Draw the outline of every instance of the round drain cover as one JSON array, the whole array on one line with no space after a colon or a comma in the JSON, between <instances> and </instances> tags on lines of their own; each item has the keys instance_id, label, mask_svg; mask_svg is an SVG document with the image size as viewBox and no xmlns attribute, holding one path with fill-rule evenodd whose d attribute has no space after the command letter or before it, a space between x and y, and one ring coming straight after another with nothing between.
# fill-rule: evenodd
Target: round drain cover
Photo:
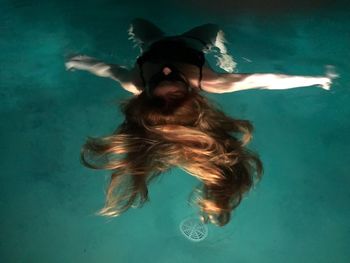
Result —
<instances>
[{"instance_id":1,"label":"round drain cover","mask_svg":"<svg viewBox=\"0 0 350 263\"><path fill-rule=\"evenodd\" d=\"M198 218L187 218L180 223L180 230L183 235L188 239L195 242L201 241L205 239L207 237L208 233L208 229L206 225L202 223L202 221Z\"/></svg>"}]
</instances>

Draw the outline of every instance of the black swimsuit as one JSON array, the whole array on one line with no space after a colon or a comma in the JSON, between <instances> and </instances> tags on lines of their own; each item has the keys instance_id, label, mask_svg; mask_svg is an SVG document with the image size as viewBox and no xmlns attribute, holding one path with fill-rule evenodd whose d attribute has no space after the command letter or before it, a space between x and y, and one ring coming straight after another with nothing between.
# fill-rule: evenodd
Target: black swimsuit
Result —
<instances>
[{"instance_id":1,"label":"black swimsuit","mask_svg":"<svg viewBox=\"0 0 350 263\"><path fill-rule=\"evenodd\" d=\"M188 44L180 37L167 37L162 39L151 44L147 51L146 51L136 60L139 66L141 78L145 87L146 87L146 83L143 74L142 66L146 62L158 63L171 64L171 62L179 62L186 63L197 66L200 70L199 79L199 88L201 88L202 72L202 68L205 62L204 53L192 47ZM204 45L206 44L203 41L196 39Z\"/></svg>"}]
</instances>

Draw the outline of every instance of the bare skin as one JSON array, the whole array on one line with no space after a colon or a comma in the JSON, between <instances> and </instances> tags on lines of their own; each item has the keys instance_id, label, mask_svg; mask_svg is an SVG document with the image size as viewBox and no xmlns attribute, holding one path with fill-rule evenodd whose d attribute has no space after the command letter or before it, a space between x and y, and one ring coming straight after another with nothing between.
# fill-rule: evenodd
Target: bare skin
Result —
<instances>
[{"instance_id":1,"label":"bare skin","mask_svg":"<svg viewBox=\"0 0 350 263\"><path fill-rule=\"evenodd\" d=\"M202 90L212 93L225 93L251 89L267 89L271 90L286 89L301 87L312 86L316 85L328 91L332 82L332 78L327 76L294 76L279 74L246 74L224 73L218 73L213 70L207 62L202 68L203 74L201 85ZM94 58L86 56L74 56L68 60L65 64L67 70L75 70L73 69L85 70L98 76L111 78L119 83L126 90L136 95L142 93L144 89L139 70L138 65L134 65L131 69L115 64L107 64ZM189 82L192 88L199 90L199 68L193 65L176 62L171 63L182 72ZM157 64L146 62L143 66L143 70L146 82L154 74L163 69L164 74L171 69L166 68L161 64ZM162 83L169 88L165 92L176 92L180 90L179 84L173 83Z\"/></svg>"}]
</instances>

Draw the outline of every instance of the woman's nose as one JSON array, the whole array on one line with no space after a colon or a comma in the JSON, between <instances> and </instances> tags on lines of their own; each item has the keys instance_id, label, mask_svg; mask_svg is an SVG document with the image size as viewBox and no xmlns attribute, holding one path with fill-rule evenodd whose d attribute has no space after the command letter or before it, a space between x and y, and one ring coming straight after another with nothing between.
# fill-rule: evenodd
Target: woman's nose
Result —
<instances>
[{"instance_id":1,"label":"woman's nose","mask_svg":"<svg viewBox=\"0 0 350 263\"><path fill-rule=\"evenodd\" d=\"M168 67L164 67L162 71L164 74L165 75L169 75L171 73L171 69Z\"/></svg>"}]
</instances>

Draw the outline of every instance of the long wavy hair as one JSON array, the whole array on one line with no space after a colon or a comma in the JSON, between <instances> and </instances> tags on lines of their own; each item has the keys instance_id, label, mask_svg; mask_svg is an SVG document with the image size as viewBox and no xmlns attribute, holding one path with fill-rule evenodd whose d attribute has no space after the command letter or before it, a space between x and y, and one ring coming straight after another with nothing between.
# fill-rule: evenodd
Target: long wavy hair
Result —
<instances>
[{"instance_id":1,"label":"long wavy hair","mask_svg":"<svg viewBox=\"0 0 350 263\"><path fill-rule=\"evenodd\" d=\"M81 153L81 161L85 166L95 169L105 169L113 171L106 192L106 200L105 205L97 214L114 217L119 215L132 207L141 207L148 199L148 185L151 180L173 167L178 167L201 181L192 193L197 193L196 198L192 198L200 208L201 220L206 223L210 220L214 225L223 226L229 222L231 213L240 203L245 192L247 192L261 176L263 169L262 164L258 156L244 146L252 139L253 128L250 122L246 120L238 120L228 116L206 98L195 91L190 91L185 99L174 100L171 105L161 100L148 98L145 92L120 103L120 107L125 116L125 120L115 131L112 135L99 138L88 137L87 142L83 145Z\"/></svg>"}]
</instances>

